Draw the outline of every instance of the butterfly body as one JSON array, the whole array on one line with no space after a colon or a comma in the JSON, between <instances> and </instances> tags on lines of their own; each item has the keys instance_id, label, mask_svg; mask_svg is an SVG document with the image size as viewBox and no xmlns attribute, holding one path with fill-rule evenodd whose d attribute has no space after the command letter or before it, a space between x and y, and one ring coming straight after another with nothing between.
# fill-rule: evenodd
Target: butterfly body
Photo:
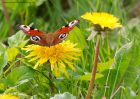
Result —
<instances>
[{"instance_id":1,"label":"butterfly body","mask_svg":"<svg viewBox=\"0 0 140 99\"><path fill-rule=\"evenodd\" d=\"M52 46L62 42L67 36L70 30L71 31L79 22L79 20L75 20L73 21L59 29L53 33L45 33L37 29L35 29L32 27L24 25L18 25L17 27L21 30L27 35L30 36L30 40L34 42L35 43L39 44L40 45L48 46Z\"/></svg>"}]
</instances>

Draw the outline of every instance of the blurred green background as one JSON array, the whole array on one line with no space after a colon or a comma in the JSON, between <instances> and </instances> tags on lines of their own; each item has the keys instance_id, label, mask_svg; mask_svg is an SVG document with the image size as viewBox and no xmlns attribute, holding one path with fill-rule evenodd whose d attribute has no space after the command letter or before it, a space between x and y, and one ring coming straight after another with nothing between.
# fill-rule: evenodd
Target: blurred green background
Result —
<instances>
[{"instance_id":1,"label":"blurred green background","mask_svg":"<svg viewBox=\"0 0 140 99\"><path fill-rule=\"evenodd\" d=\"M0 67L0 92L2 93L7 92L12 93L16 92L20 93L19 96L32 98L39 99L46 99L52 96L57 93L69 92L75 96L79 99L84 99L88 86L92 65L93 64L94 50L96 39L89 41L87 39L90 34L86 29L92 26L91 25L79 17L83 14L87 12L107 12L112 14L119 18L123 26L121 29L117 29L113 31L109 31L109 35L106 36L106 38L102 39L99 57L99 64L102 68L98 70L98 75L95 83L96 87L92 95L92 98L101 99L101 97L106 96L106 99L125 99L140 99L140 46L140 1L138 0L1 0L0 3ZM72 42L77 43L79 48L82 50L82 55L79 60L79 61L74 63L77 71L73 73L74 72L69 71L71 78L67 79L64 77L51 81L45 78L47 76L41 76L48 72L43 69L36 71L28 67L28 62L24 61L20 58L16 58L17 54L21 56L27 55L16 47L23 46L27 43L28 37L25 38L25 35L15 34L19 31L16 27L17 24L21 24L30 25L32 22L34 27L46 32L53 32L62 26L71 21L76 19L80 19L80 23L74 30L70 32L68 39ZM55 90L50 92L49 86L53 86ZM11 66L10 70L4 74L4 71ZM13 51L14 55L9 52ZM119 91L116 90L119 88ZM117 93L113 94L117 91Z\"/></svg>"}]
</instances>

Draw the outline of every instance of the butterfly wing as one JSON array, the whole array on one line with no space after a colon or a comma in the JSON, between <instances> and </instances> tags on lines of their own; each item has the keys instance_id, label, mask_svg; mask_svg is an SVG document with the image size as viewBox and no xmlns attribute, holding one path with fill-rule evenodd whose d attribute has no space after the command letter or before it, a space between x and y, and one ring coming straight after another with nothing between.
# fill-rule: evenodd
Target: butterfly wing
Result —
<instances>
[{"instance_id":1,"label":"butterfly wing","mask_svg":"<svg viewBox=\"0 0 140 99\"><path fill-rule=\"evenodd\" d=\"M79 22L79 20L75 20L73 21L59 29L55 32L53 33L49 33L47 34L43 32L38 30L39 29L35 29L32 27L24 25L17 25L18 28L23 31L26 35L30 36L30 40L34 42L35 43L40 44L38 45L52 46L57 44L63 41L67 36L70 30L71 31Z\"/></svg>"},{"instance_id":2,"label":"butterfly wing","mask_svg":"<svg viewBox=\"0 0 140 99\"><path fill-rule=\"evenodd\" d=\"M80 21L79 20L75 20L71 22L66 25L61 27L61 28L56 31L59 35L60 34L66 33L72 30Z\"/></svg>"},{"instance_id":3,"label":"butterfly wing","mask_svg":"<svg viewBox=\"0 0 140 99\"><path fill-rule=\"evenodd\" d=\"M71 31L80 21L79 20L75 20L66 25L61 27L61 28L54 33L54 38L53 43L54 45L59 43L63 41L67 36L70 30Z\"/></svg>"},{"instance_id":4,"label":"butterfly wing","mask_svg":"<svg viewBox=\"0 0 140 99\"><path fill-rule=\"evenodd\" d=\"M26 35L30 36L30 40L34 42L35 43L39 44L40 45L46 45L47 41L46 40L46 36L47 36L44 32L37 30L39 29L33 29L35 28L25 25L17 25L18 29L22 30Z\"/></svg>"}]
</instances>

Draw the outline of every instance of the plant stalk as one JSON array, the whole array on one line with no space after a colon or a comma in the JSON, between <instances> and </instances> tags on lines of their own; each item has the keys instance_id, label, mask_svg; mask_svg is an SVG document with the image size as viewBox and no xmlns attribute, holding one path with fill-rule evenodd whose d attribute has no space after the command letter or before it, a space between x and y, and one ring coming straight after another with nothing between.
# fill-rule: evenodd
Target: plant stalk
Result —
<instances>
[{"instance_id":1,"label":"plant stalk","mask_svg":"<svg viewBox=\"0 0 140 99\"><path fill-rule=\"evenodd\" d=\"M7 9L5 3L6 0L2 0L2 9L4 17L10 27L9 33L10 32L9 34L10 36L13 35L14 31L13 27L9 24L10 20L10 18L8 14Z\"/></svg>"},{"instance_id":2,"label":"plant stalk","mask_svg":"<svg viewBox=\"0 0 140 99\"><path fill-rule=\"evenodd\" d=\"M95 50L94 63L92 69L92 73L90 82L88 88L87 94L85 99L90 99L91 94L94 87L94 85L96 74L97 69L98 57L99 53L100 41L100 34L97 35L97 40Z\"/></svg>"}]
</instances>

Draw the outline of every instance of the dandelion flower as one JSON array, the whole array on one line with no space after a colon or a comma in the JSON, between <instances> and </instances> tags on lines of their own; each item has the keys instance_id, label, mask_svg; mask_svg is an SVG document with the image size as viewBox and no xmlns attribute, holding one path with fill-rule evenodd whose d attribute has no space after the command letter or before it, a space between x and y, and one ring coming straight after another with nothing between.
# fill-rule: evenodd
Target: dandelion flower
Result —
<instances>
[{"instance_id":1,"label":"dandelion flower","mask_svg":"<svg viewBox=\"0 0 140 99\"><path fill-rule=\"evenodd\" d=\"M119 27L123 27L122 26L118 21L120 20L118 18L111 14L103 12L99 13L97 12L87 13L89 12L86 13L80 17L82 17L82 18L87 20L94 24L95 25L99 25L103 31L104 30L107 28L112 29Z\"/></svg>"},{"instance_id":2,"label":"dandelion flower","mask_svg":"<svg viewBox=\"0 0 140 99\"><path fill-rule=\"evenodd\" d=\"M36 63L34 67L35 70L38 66L39 66L47 62L49 62L51 67L50 66L52 72L54 72L56 76L60 76L61 73L64 73L67 77L68 75L68 74L66 70L66 66L69 66L74 72L75 70L75 69L73 65L72 60L74 60L78 59L78 56L80 56L80 50L77 48L75 48L76 44L71 43L70 41L63 41L63 42L58 44L54 46L49 47L45 46L35 45L29 45L22 49L25 50L28 52L31 52L24 58L32 58L29 61L29 62L36 61Z\"/></svg>"},{"instance_id":3,"label":"dandelion flower","mask_svg":"<svg viewBox=\"0 0 140 99\"><path fill-rule=\"evenodd\" d=\"M0 95L0 99L20 99L16 96L15 96L8 94L2 94L4 95Z\"/></svg>"}]
</instances>

